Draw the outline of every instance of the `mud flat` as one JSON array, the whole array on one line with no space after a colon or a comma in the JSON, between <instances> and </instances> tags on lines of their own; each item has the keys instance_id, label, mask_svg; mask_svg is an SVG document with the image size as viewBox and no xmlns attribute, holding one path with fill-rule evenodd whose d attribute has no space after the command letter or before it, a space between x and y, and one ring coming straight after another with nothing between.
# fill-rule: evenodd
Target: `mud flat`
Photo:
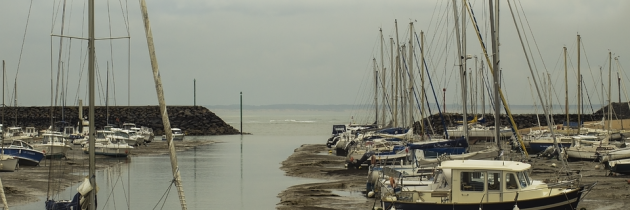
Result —
<instances>
[{"instance_id":1,"label":"mud flat","mask_svg":"<svg viewBox=\"0 0 630 210\"><path fill-rule=\"evenodd\" d=\"M280 202L276 208L280 210L296 209L303 210L342 209L372 209L374 204L379 205L379 201L372 198L365 198L365 186L367 179L367 170L344 169L345 157L329 154L325 145L315 144L313 145L303 145L295 150L293 154L283 161L281 168L289 176L318 179L322 182L303 184L290 187L278 195ZM593 189L580 203L576 209L591 209L622 210L630 206L630 176L616 174L610 175L608 170L600 162L586 161L568 162L569 169L575 171L579 170L582 177L582 184L597 183ZM555 180L562 163L556 159L532 158L530 164L532 164L532 178L538 180Z\"/></svg>"},{"instance_id":2,"label":"mud flat","mask_svg":"<svg viewBox=\"0 0 630 210\"><path fill-rule=\"evenodd\" d=\"M40 197L47 195L49 185L49 180L55 180L50 183L50 188L51 192L57 192L78 183L82 181L85 176L81 174L87 174L89 158L83 151L79 145L73 145L72 150L68 150L67 159L57 159L53 160L45 159L40 162L40 166L22 166L14 172L4 172L0 173L7 201L10 206L14 206L32 202L42 202L42 207L44 204ZM145 146L138 146L132 153L131 157L138 156L163 155L168 153L168 148L166 142L157 140L150 143ZM132 161L130 158L114 158L96 155L96 167L98 171L115 165ZM209 141L184 141L175 143L176 151L184 151L198 146L210 144L215 142ZM1 208L3 206L0 201ZM64 180L60 182L57 180Z\"/></svg>"},{"instance_id":3,"label":"mud flat","mask_svg":"<svg viewBox=\"0 0 630 210\"><path fill-rule=\"evenodd\" d=\"M289 176L317 179L321 179L321 182L298 185L290 187L278 195L280 202L276 208L280 210L287 210L291 209L300 210L348 209L371 209L375 201L373 198L369 199L364 196L367 179L367 170L346 169L344 166L345 162L345 156L337 156L328 152L330 150L323 144L307 144L295 149L293 154L283 161L281 168Z\"/></svg>"}]
</instances>

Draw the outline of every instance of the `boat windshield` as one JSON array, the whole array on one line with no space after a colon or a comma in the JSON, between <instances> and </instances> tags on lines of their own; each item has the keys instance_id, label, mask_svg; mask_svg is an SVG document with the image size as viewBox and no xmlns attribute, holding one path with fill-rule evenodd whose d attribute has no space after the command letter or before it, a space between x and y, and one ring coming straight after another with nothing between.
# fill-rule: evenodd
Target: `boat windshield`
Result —
<instances>
[{"instance_id":1,"label":"boat windshield","mask_svg":"<svg viewBox=\"0 0 630 210\"><path fill-rule=\"evenodd\" d=\"M526 188L528 185L529 187L530 181L528 175L523 171L519 172L518 171L518 176L519 182L521 186L521 189Z\"/></svg>"},{"instance_id":2,"label":"boat windshield","mask_svg":"<svg viewBox=\"0 0 630 210\"><path fill-rule=\"evenodd\" d=\"M101 138L101 139L105 138L105 136L104 132L97 132L97 134L96 138Z\"/></svg>"}]
</instances>

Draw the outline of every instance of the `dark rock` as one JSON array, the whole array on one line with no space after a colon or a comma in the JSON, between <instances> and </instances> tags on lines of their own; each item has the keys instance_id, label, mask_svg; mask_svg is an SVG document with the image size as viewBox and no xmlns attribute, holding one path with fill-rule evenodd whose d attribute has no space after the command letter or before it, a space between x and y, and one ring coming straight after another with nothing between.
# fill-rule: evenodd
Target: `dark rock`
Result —
<instances>
[{"instance_id":1,"label":"dark rock","mask_svg":"<svg viewBox=\"0 0 630 210\"><path fill-rule=\"evenodd\" d=\"M168 106L167 108L170 122L172 127L181 129L189 135L216 135L239 134L239 131L226 123L220 118L206 108L201 106ZM57 122L64 121L70 125L75 126L79 123L78 106L63 107L63 117L61 107L5 107L2 112L4 117L4 123L5 127L16 125L23 126L35 127L39 130L47 129L51 125L51 112L53 117L52 122ZM95 109L95 125L97 129L101 129L108 124L113 124L119 127L125 122L130 122L134 123L138 126L147 126L152 128L156 136L163 135L164 131L162 120L158 106L116 106L112 107L98 106ZM88 107L83 107L83 116L87 118L88 112Z\"/></svg>"}]
</instances>

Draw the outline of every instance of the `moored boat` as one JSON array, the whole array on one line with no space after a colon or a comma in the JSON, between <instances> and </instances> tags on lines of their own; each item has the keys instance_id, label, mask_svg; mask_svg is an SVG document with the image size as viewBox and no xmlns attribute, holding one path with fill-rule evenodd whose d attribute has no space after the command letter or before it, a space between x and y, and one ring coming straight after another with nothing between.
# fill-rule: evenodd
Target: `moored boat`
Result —
<instances>
[{"instance_id":1,"label":"moored boat","mask_svg":"<svg viewBox=\"0 0 630 210\"><path fill-rule=\"evenodd\" d=\"M173 137L172 137L174 141L183 141L184 139L185 134L183 133L181 129L177 128L171 128L172 134ZM163 135L162 138L162 140L167 140L166 137L166 135Z\"/></svg>"},{"instance_id":2,"label":"moored boat","mask_svg":"<svg viewBox=\"0 0 630 210\"><path fill-rule=\"evenodd\" d=\"M18 158L18 164L21 165L31 166L35 166L39 165L40 161L45 157L44 153L42 151L36 150L29 144L21 140L5 140L2 151L6 155L10 155Z\"/></svg>"},{"instance_id":3,"label":"moored boat","mask_svg":"<svg viewBox=\"0 0 630 210\"><path fill-rule=\"evenodd\" d=\"M64 143L63 135L58 132L48 132L41 135L43 136L42 143L38 144L34 144L32 145L34 149L44 152L46 158L57 158L66 157L67 151L72 148Z\"/></svg>"},{"instance_id":4,"label":"moored boat","mask_svg":"<svg viewBox=\"0 0 630 210\"><path fill-rule=\"evenodd\" d=\"M382 209L447 209L452 210L505 209L573 209L580 201L584 192L589 191L593 185L586 186L580 185L579 175L565 181L552 184L533 180L529 176L530 164L513 161L487 160L453 160L442 162L438 169L434 182L427 186L418 187L411 190L405 190L404 186L400 192L387 194L382 197Z\"/></svg>"}]
</instances>

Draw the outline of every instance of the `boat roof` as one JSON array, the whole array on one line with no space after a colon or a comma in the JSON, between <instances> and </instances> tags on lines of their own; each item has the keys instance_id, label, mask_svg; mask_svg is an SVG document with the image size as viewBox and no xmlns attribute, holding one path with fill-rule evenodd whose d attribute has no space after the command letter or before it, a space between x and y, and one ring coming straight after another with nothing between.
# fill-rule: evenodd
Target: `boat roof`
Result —
<instances>
[{"instance_id":1,"label":"boat roof","mask_svg":"<svg viewBox=\"0 0 630 210\"><path fill-rule=\"evenodd\" d=\"M458 170L456 169L463 170L467 169L478 170L492 170L515 171L523 171L531 168L530 164L520 162L512 161L488 160L450 160L448 161L443 161L439 167L439 168L444 169L453 169Z\"/></svg>"}]
</instances>

